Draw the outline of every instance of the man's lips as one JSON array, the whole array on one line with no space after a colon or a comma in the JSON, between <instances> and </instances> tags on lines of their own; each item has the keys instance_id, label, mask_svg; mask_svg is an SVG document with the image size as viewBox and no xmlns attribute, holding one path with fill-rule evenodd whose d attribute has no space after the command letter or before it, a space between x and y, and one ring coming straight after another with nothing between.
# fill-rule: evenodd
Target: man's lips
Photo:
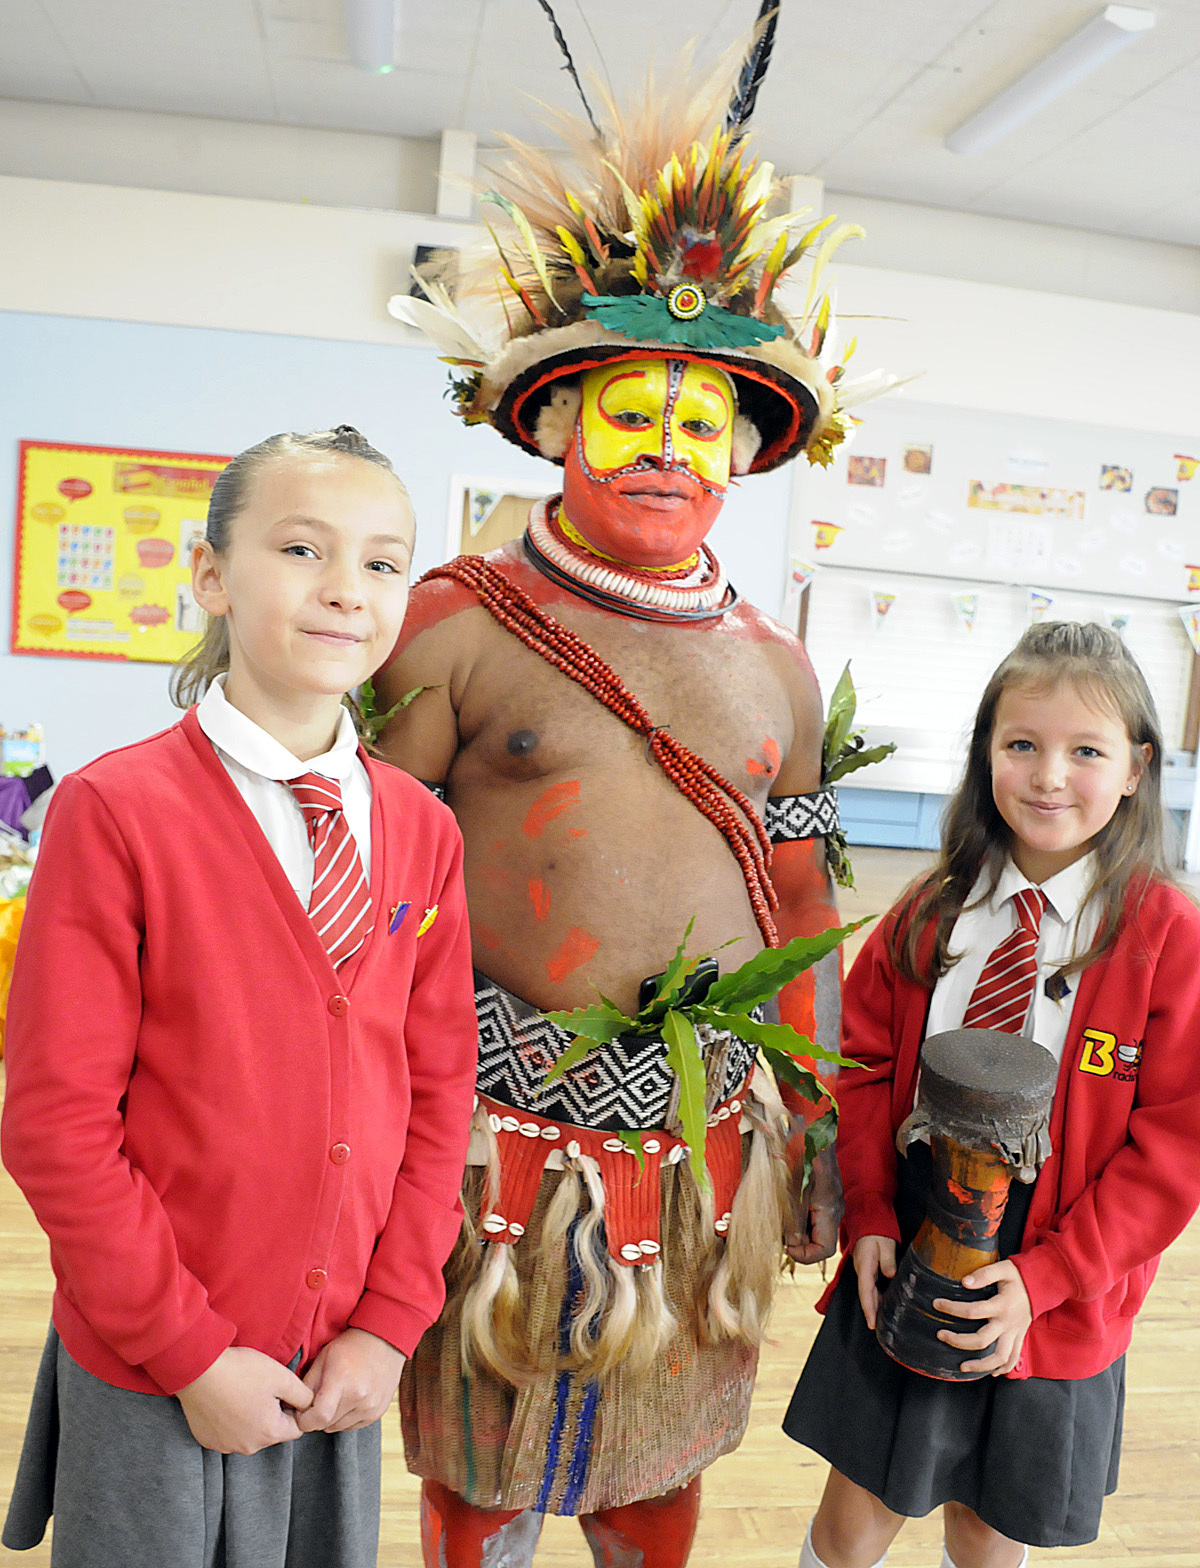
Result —
<instances>
[{"instance_id":1,"label":"man's lips","mask_svg":"<svg viewBox=\"0 0 1200 1568\"><path fill-rule=\"evenodd\" d=\"M693 504L704 499L707 493L704 487L689 474L674 472L667 474L641 472L622 476L610 482L610 490L624 499L632 499L644 504L675 506L682 504Z\"/></svg>"}]
</instances>

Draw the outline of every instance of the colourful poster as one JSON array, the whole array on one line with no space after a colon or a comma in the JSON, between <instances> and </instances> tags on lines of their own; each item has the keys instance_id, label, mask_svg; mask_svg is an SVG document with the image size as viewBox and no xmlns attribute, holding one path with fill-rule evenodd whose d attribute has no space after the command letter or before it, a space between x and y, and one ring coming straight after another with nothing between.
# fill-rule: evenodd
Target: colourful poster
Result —
<instances>
[{"instance_id":1,"label":"colourful poster","mask_svg":"<svg viewBox=\"0 0 1200 1568\"><path fill-rule=\"evenodd\" d=\"M1177 481L1186 482L1191 480L1200 466L1200 458L1190 456L1183 454L1177 453L1173 455L1177 463L1177 471L1176 475Z\"/></svg>"},{"instance_id":2,"label":"colourful poster","mask_svg":"<svg viewBox=\"0 0 1200 1568\"><path fill-rule=\"evenodd\" d=\"M849 484L874 487L882 487L885 483L887 458L851 455L848 459L847 478Z\"/></svg>"},{"instance_id":3,"label":"colourful poster","mask_svg":"<svg viewBox=\"0 0 1200 1568\"><path fill-rule=\"evenodd\" d=\"M1053 515L1081 520L1084 515L1085 492L1057 488L1012 484L1002 482L989 487L979 480L969 481L967 505L972 508L1038 515Z\"/></svg>"},{"instance_id":4,"label":"colourful poster","mask_svg":"<svg viewBox=\"0 0 1200 1568\"><path fill-rule=\"evenodd\" d=\"M1187 591L1190 593L1196 593L1200 592L1200 565L1187 564L1184 569L1188 572Z\"/></svg>"},{"instance_id":5,"label":"colourful poster","mask_svg":"<svg viewBox=\"0 0 1200 1568\"><path fill-rule=\"evenodd\" d=\"M190 593L190 562L193 543L203 537L208 500L217 475L229 460L220 456L21 442L12 649L14 653L172 663L187 652L203 629L203 618Z\"/></svg>"}]
</instances>

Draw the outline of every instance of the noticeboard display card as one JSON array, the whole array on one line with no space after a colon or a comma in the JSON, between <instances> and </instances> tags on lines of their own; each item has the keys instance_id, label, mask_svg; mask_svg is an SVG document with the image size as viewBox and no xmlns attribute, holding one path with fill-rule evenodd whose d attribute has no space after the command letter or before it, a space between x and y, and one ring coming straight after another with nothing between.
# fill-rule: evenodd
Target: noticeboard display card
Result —
<instances>
[{"instance_id":1,"label":"noticeboard display card","mask_svg":"<svg viewBox=\"0 0 1200 1568\"><path fill-rule=\"evenodd\" d=\"M230 459L220 456L25 441L20 446L12 653L173 663L189 650L203 630L203 617L190 592L190 564L193 542L203 537L208 501L217 476Z\"/></svg>"}]
</instances>

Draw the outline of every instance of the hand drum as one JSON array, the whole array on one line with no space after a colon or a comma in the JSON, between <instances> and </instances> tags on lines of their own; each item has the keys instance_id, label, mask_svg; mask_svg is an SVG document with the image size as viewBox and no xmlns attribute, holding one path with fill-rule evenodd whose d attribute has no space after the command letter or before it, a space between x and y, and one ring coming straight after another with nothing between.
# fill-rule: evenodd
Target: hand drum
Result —
<instances>
[{"instance_id":1,"label":"hand drum","mask_svg":"<svg viewBox=\"0 0 1200 1568\"><path fill-rule=\"evenodd\" d=\"M875 1331L880 1345L894 1360L914 1371L945 1381L971 1381L989 1374L960 1371L962 1360L983 1358L988 1351L968 1353L936 1339L940 1329L969 1333L976 1324L933 1310L933 1300L974 1301L994 1295L995 1286L970 1291L960 1284L963 1277L998 1258L997 1234L1015 1173L1030 1181L1049 1148L1046 1132L1059 1067L1050 1052L1030 1038L992 1030L954 1030L928 1038L922 1048L917 1108L907 1126L928 1131L932 1155L932 1181L924 1221L882 1298Z\"/></svg>"}]
</instances>

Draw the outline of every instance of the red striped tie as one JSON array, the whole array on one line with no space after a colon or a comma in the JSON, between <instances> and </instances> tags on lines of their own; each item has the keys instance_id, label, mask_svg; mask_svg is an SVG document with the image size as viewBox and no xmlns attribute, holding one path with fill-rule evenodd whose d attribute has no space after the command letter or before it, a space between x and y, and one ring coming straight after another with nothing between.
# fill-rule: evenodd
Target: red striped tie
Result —
<instances>
[{"instance_id":1,"label":"red striped tie","mask_svg":"<svg viewBox=\"0 0 1200 1568\"><path fill-rule=\"evenodd\" d=\"M358 850L343 811L339 784L311 771L298 778L285 781L301 808L314 854L313 883L308 912L335 968L342 966L365 942L373 926L369 885Z\"/></svg>"},{"instance_id":2,"label":"red striped tie","mask_svg":"<svg viewBox=\"0 0 1200 1568\"><path fill-rule=\"evenodd\" d=\"M1036 951L1040 925L1046 906L1046 895L1037 889L1029 888L1012 895L1019 925L991 952L963 1017L963 1028L983 1028L1019 1034L1024 1024L1037 979Z\"/></svg>"}]
</instances>

